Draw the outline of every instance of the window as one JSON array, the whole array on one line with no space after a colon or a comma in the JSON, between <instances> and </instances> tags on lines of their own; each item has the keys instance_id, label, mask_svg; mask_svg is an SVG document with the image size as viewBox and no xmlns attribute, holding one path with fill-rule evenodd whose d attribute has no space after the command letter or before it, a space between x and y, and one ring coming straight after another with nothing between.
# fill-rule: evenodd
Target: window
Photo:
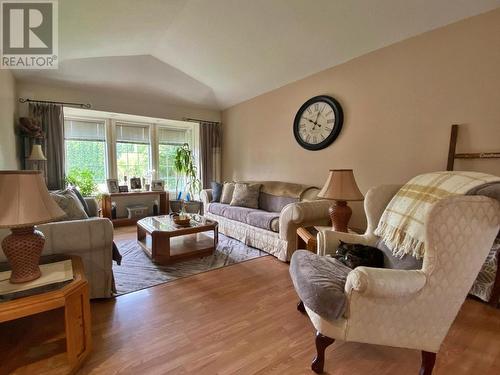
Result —
<instances>
[{"instance_id":1,"label":"window","mask_svg":"<svg viewBox=\"0 0 500 375\"><path fill-rule=\"evenodd\" d=\"M117 170L118 178L121 182L126 175L129 180L132 177L142 177L146 175L150 169L150 138L149 125L138 125L132 124L116 123L116 148Z\"/></svg>"},{"instance_id":2,"label":"window","mask_svg":"<svg viewBox=\"0 0 500 375\"><path fill-rule=\"evenodd\" d=\"M180 190L184 187L184 181L180 181L178 188L176 185L177 177L174 168L173 169L176 148L186 143L191 144L191 132L187 129L179 129L163 127L159 127L158 130L159 155L158 166L158 177L165 181L165 189L172 191L176 191L177 188Z\"/></svg>"},{"instance_id":3,"label":"window","mask_svg":"<svg viewBox=\"0 0 500 375\"><path fill-rule=\"evenodd\" d=\"M96 183L101 184L105 183L106 179L106 149L105 126L104 121L100 121L65 119L64 123L65 139L65 166L67 176L73 171L80 170L89 170L93 173Z\"/></svg>"}]
</instances>

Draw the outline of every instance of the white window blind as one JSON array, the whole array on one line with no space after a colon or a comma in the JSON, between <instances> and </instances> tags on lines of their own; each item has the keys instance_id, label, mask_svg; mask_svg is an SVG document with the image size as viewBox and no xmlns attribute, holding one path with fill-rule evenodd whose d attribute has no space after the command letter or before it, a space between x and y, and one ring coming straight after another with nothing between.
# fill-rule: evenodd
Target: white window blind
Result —
<instances>
[{"instance_id":1,"label":"white window blind","mask_svg":"<svg viewBox=\"0 0 500 375\"><path fill-rule=\"evenodd\" d=\"M68 119L64 121L64 132L65 139L72 140L84 140L105 141L105 126L104 122L92 121L72 120Z\"/></svg>"},{"instance_id":2,"label":"white window blind","mask_svg":"<svg viewBox=\"0 0 500 375\"><path fill-rule=\"evenodd\" d=\"M117 142L126 143L135 143L150 144L150 134L148 125L133 125L121 123L116 123L116 136Z\"/></svg>"},{"instance_id":3,"label":"white window blind","mask_svg":"<svg viewBox=\"0 0 500 375\"><path fill-rule=\"evenodd\" d=\"M158 139L160 144L181 145L185 143L189 143L189 134L187 129L177 129L162 127L158 128Z\"/></svg>"}]
</instances>

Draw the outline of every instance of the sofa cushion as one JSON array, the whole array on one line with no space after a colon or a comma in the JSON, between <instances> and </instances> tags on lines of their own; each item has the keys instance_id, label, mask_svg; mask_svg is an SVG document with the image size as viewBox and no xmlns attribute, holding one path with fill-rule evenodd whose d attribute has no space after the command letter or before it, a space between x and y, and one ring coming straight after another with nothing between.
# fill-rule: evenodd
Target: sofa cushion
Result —
<instances>
[{"instance_id":1,"label":"sofa cushion","mask_svg":"<svg viewBox=\"0 0 500 375\"><path fill-rule=\"evenodd\" d=\"M262 184L256 184L236 183L234 189L233 196L231 202L231 206L236 206L252 208L257 209L259 205L259 197L260 191Z\"/></svg>"},{"instance_id":2,"label":"sofa cushion","mask_svg":"<svg viewBox=\"0 0 500 375\"><path fill-rule=\"evenodd\" d=\"M86 214L90 217L91 216L89 208L87 203L84 198L81 194L77 187L71 187L71 189L73 192L75 194L82 205Z\"/></svg>"},{"instance_id":3,"label":"sofa cushion","mask_svg":"<svg viewBox=\"0 0 500 375\"><path fill-rule=\"evenodd\" d=\"M222 193L223 185L217 182L211 182L212 196L212 198L211 202L220 202Z\"/></svg>"},{"instance_id":4,"label":"sofa cushion","mask_svg":"<svg viewBox=\"0 0 500 375\"><path fill-rule=\"evenodd\" d=\"M344 291L347 276L351 269L335 259L330 257L320 256L307 250L297 250L292 254L289 270L295 289L301 301L310 309L322 317L328 320L334 320L340 318L345 311L347 300Z\"/></svg>"},{"instance_id":5,"label":"sofa cushion","mask_svg":"<svg viewBox=\"0 0 500 375\"><path fill-rule=\"evenodd\" d=\"M279 213L270 213L262 210L228 205L214 202L208 206L208 211L212 214L224 217L228 219L237 221L268 230L279 232Z\"/></svg>"},{"instance_id":6,"label":"sofa cushion","mask_svg":"<svg viewBox=\"0 0 500 375\"><path fill-rule=\"evenodd\" d=\"M83 206L74 192L70 189L65 190L57 191L49 193L54 200L65 213L66 215L62 217L59 221L65 221L87 219L89 218L85 211Z\"/></svg>"},{"instance_id":7,"label":"sofa cushion","mask_svg":"<svg viewBox=\"0 0 500 375\"><path fill-rule=\"evenodd\" d=\"M269 193L261 192L259 196L259 208L266 211L273 212L281 212L284 207L288 204L298 202L299 198L290 197L282 196L277 196Z\"/></svg>"},{"instance_id":8,"label":"sofa cushion","mask_svg":"<svg viewBox=\"0 0 500 375\"><path fill-rule=\"evenodd\" d=\"M210 203L207 208L208 212L212 213L212 214L220 216L224 216L224 209L229 205L221 203L213 202L214 203Z\"/></svg>"},{"instance_id":9,"label":"sofa cushion","mask_svg":"<svg viewBox=\"0 0 500 375\"><path fill-rule=\"evenodd\" d=\"M279 218L280 212L269 212L261 210L255 210L247 214L246 223L250 225L275 232L279 232Z\"/></svg>"},{"instance_id":10,"label":"sofa cushion","mask_svg":"<svg viewBox=\"0 0 500 375\"><path fill-rule=\"evenodd\" d=\"M229 204L230 204L233 195L235 183L229 183L225 182L223 185L220 201L220 203Z\"/></svg>"}]
</instances>

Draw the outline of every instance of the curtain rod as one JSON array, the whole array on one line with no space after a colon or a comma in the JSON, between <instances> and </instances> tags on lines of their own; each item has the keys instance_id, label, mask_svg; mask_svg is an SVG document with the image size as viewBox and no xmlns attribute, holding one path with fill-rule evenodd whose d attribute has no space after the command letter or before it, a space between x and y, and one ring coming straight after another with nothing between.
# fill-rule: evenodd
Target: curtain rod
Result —
<instances>
[{"instance_id":1,"label":"curtain rod","mask_svg":"<svg viewBox=\"0 0 500 375\"><path fill-rule=\"evenodd\" d=\"M184 121L193 122L203 122L213 124L220 124L220 122L204 120L200 119L184 117L182 118Z\"/></svg>"},{"instance_id":2,"label":"curtain rod","mask_svg":"<svg viewBox=\"0 0 500 375\"><path fill-rule=\"evenodd\" d=\"M91 108L91 104L90 104L67 102L50 101L44 100L35 100L27 98L19 98L19 102L22 103L34 103L55 104L59 104L69 106L73 106L82 108L86 109L90 109Z\"/></svg>"}]
</instances>

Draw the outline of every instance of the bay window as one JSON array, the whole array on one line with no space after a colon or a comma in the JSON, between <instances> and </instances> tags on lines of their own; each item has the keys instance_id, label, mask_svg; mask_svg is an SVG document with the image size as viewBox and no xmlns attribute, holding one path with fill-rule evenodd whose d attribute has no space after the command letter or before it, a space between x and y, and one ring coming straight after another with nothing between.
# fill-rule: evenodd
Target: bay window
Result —
<instances>
[{"instance_id":1,"label":"bay window","mask_svg":"<svg viewBox=\"0 0 500 375\"><path fill-rule=\"evenodd\" d=\"M164 180L165 184L165 189L171 192L173 199L176 189L177 177L174 167L175 154L178 147L187 143L192 149L197 165L199 141L197 124L191 122L152 118L140 116L86 110L74 108L65 108L65 140L66 176L73 170L90 170L101 192L106 192L106 179L117 179L122 182L126 175L128 180L133 177L147 177ZM177 189L183 190L186 182L181 178Z\"/></svg>"}]
</instances>

